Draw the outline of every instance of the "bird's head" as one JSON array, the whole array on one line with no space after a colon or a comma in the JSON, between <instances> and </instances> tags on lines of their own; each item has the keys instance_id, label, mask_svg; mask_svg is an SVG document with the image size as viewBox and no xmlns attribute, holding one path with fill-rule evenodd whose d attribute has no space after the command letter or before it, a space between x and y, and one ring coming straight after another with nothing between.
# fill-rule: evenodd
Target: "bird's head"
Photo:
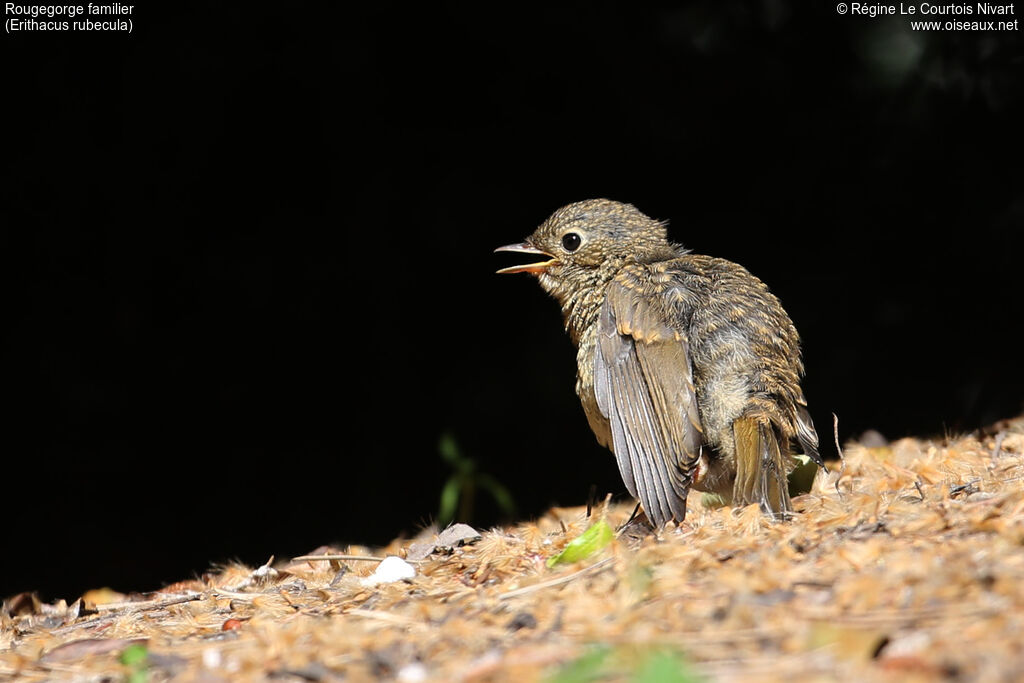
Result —
<instances>
[{"instance_id":1,"label":"bird's head","mask_svg":"<svg viewBox=\"0 0 1024 683\"><path fill-rule=\"evenodd\" d=\"M496 251L516 252L546 257L541 261L500 269L498 273L531 273L538 276L543 287L553 293L606 281L624 264L631 261L648 262L672 257L676 248L667 241L665 223L651 219L631 205L604 199L593 199L570 204L557 210L521 243L499 247Z\"/></svg>"}]
</instances>

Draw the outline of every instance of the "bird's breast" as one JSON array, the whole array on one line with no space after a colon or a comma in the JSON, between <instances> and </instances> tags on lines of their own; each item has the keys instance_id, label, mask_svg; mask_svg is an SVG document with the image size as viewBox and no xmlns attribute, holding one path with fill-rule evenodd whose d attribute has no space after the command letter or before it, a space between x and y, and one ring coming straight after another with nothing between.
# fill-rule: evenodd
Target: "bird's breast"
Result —
<instances>
[{"instance_id":1,"label":"bird's breast","mask_svg":"<svg viewBox=\"0 0 1024 683\"><path fill-rule=\"evenodd\" d=\"M599 443L603 446L610 448L612 443L609 423L599 409L594 389L594 362L595 348L597 341L597 327L596 322L582 329L578 339L577 358L577 374L576 391L589 424Z\"/></svg>"}]
</instances>

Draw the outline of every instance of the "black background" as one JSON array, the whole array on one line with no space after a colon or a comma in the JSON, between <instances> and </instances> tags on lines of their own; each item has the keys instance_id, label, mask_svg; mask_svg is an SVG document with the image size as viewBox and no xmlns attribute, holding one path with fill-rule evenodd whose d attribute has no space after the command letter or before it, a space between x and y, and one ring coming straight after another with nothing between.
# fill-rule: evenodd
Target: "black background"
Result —
<instances>
[{"instance_id":1,"label":"black background","mask_svg":"<svg viewBox=\"0 0 1024 683\"><path fill-rule=\"evenodd\" d=\"M831 3L710 1L636 7L634 3L582 3L527 11L488 3L381 4L356 10L301 3L135 7L133 34L4 34L3 240L6 298L0 594L38 588L44 597L73 597L86 588L151 589L233 558L256 564L333 542L383 543L432 520L449 469L437 453L441 433L452 433L462 452L512 490L521 518L539 514L550 504L582 504L591 485L622 494L613 458L591 436L573 391L575 355L553 303L528 276L496 277L492 271L515 261L490 250L520 240L559 205L599 195L628 202L670 223L670 236L696 251L740 261L777 292L803 336L808 374L804 387L825 442L836 411L844 438L874 427L888 436L958 434L1021 412L1022 405L1022 68L1021 33L909 32L905 20L838 15ZM497 512L483 497L471 523L494 524Z\"/></svg>"}]
</instances>

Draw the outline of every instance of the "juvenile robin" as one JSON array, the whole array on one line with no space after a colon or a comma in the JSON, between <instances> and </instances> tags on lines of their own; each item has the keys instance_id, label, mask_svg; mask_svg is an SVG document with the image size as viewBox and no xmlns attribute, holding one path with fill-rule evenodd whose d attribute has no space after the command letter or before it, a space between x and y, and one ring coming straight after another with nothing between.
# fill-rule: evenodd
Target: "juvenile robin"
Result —
<instances>
[{"instance_id":1,"label":"juvenile robin","mask_svg":"<svg viewBox=\"0 0 1024 683\"><path fill-rule=\"evenodd\" d=\"M798 335L790 319L768 287L741 266L728 260L695 254L667 240L665 223L653 220L631 205L599 198L571 204L556 211L523 242L495 250L542 256L540 262L500 269L499 273L531 273L560 304L566 329L578 350L576 391L597 441L614 451L623 482L656 527L685 518L688 489L717 493L733 505L759 504L765 514L783 516L792 510L787 484L795 440L807 456L822 466L817 435L799 383L803 374Z\"/></svg>"}]
</instances>

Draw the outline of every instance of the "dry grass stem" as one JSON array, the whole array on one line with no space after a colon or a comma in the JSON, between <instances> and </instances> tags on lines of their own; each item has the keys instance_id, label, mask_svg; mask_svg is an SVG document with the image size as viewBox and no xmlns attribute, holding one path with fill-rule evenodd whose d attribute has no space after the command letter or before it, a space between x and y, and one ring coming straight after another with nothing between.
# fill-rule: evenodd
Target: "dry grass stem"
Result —
<instances>
[{"instance_id":1,"label":"dry grass stem","mask_svg":"<svg viewBox=\"0 0 1024 683\"><path fill-rule=\"evenodd\" d=\"M381 562L386 558L382 557L338 554L333 554L329 555L305 555L292 558L292 562L309 561L356 561Z\"/></svg>"},{"instance_id":2,"label":"dry grass stem","mask_svg":"<svg viewBox=\"0 0 1024 683\"><path fill-rule=\"evenodd\" d=\"M498 600L505 600L524 595L537 591L566 584L584 575L594 573L612 562L615 558L607 558L590 566L572 573L568 575L529 586L513 590L503 593L498 596Z\"/></svg>"}]
</instances>

